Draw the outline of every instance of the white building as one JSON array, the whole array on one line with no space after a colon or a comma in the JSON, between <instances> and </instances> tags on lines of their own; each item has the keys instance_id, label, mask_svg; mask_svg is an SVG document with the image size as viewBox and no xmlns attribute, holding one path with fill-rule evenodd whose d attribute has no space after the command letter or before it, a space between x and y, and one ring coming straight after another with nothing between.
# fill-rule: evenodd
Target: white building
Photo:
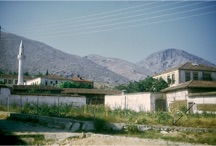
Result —
<instances>
[{"instance_id":1,"label":"white building","mask_svg":"<svg viewBox=\"0 0 216 146\"><path fill-rule=\"evenodd\" d=\"M194 80L183 83L179 84L180 85L170 87L163 90L161 91L165 94L167 103L167 107L169 111L173 111L178 110L181 106L185 106L187 108L192 107L189 112L192 113L202 113L203 111L210 112L216 112L216 81L192 81ZM205 107L207 108L202 108Z\"/></svg>"},{"instance_id":2,"label":"white building","mask_svg":"<svg viewBox=\"0 0 216 146\"><path fill-rule=\"evenodd\" d=\"M51 86L55 86L59 84L60 83L66 82L67 81L71 81L71 80L67 78L54 75L45 75L47 76L38 77L34 79L28 80L26 81L26 85L42 85Z\"/></svg>"},{"instance_id":3,"label":"white building","mask_svg":"<svg viewBox=\"0 0 216 146\"><path fill-rule=\"evenodd\" d=\"M17 85L18 81L18 75L13 75L3 74L1 75L0 76L0 83L4 84L8 86ZM30 76L24 76L24 80L23 81L25 85L26 83L27 80L31 80L33 78Z\"/></svg>"},{"instance_id":4,"label":"white building","mask_svg":"<svg viewBox=\"0 0 216 146\"><path fill-rule=\"evenodd\" d=\"M39 85L52 86L56 86L60 83L63 83L68 81L71 82L75 82L84 83L91 84L93 87L93 81L88 80L84 79L81 77L79 77L67 78L55 75L50 74L50 75L43 76L39 77L29 80L26 81L26 85Z\"/></svg>"},{"instance_id":5,"label":"white building","mask_svg":"<svg viewBox=\"0 0 216 146\"><path fill-rule=\"evenodd\" d=\"M162 94L158 93L143 92L143 93L126 94L120 95L106 95L105 98L105 106L107 106L111 108L112 110L117 109L123 109L121 110L127 109L139 112L140 111L149 112L151 111L162 110L166 109L166 104L165 99L164 99Z\"/></svg>"},{"instance_id":6,"label":"white building","mask_svg":"<svg viewBox=\"0 0 216 146\"><path fill-rule=\"evenodd\" d=\"M173 68L161 73L154 76L152 77L155 78L163 78L166 82L170 82L168 81L169 79L171 83L170 86L176 86L182 83L192 80L197 80L212 81L216 81L216 67L213 67L199 64L193 63L187 62L189 63L186 63L177 67Z\"/></svg>"}]
</instances>

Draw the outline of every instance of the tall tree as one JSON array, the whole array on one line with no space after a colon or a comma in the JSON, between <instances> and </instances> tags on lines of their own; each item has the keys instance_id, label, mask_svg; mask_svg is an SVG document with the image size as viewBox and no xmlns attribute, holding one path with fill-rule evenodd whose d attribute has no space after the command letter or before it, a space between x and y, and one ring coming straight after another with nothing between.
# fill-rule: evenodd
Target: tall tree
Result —
<instances>
[{"instance_id":1,"label":"tall tree","mask_svg":"<svg viewBox=\"0 0 216 146\"><path fill-rule=\"evenodd\" d=\"M48 70L47 70L45 75L49 75L49 74Z\"/></svg>"}]
</instances>

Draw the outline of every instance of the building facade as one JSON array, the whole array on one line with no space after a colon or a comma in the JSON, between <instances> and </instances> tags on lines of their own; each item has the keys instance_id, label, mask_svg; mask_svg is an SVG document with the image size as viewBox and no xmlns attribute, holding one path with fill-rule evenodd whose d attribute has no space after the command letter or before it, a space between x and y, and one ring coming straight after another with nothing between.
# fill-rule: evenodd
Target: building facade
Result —
<instances>
[{"instance_id":1,"label":"building facade","mask_svg":"<svg viewBox=\"0 0 216 146\"><path fill-rule=\"evenodd\" d=\"M155 78L162 78L172 86L176 86L182 83L187 82L192 80L205 81L216 81L216 67L214 67L198 64L189 62L187 63L186 63L177 67L170 69L162 73L158 74L152 77Z\"/></svg>"},{"instance_id":2,"label":"building facade","mask_svg":"<svg viewBox=\"0 0 216 146\"><path fill-rule=\"evenodd\" d=\"M216 81L200 81L192 80L187 82L179 84L180 85L170 87L163 90L160 92L163 92L166 97L166 104L168 111L175 112L173 111L179 110L183 107L189 109L189 113L194 113L211 112L216 113Z\"/></svg>"},{"instance_id":3,"label":"building facade","mask_svg":"<svg viewBox=\"0 0 216 146\"><path fill-rule=\"evenodd\" d=\"M39 77L26 81L26 85L39 85L52 86L56 86L60 83L63 83L68 81L69 82L75 82L84 83L91 84L93 87L93 81L91 81L84 79L80 77L68 78L62 77L55 75L53 75L49 74L51 75L47 75L45 76Z\"/></svg>"},{"instance_id":4,"label":"building facade","mask_svg":"<svg viewBox=\"0 0 216 146\"><path fill-rule=\"evenodd\" d=\"M0 76L0 83L4 84L8 86L17 85L18 81L18 75L13 75L3 74L1 75ZM27 80L31 80L33 78L30 76L24 76L24 81L23 81L25 85Z\"/></svg>"}]
</instances>

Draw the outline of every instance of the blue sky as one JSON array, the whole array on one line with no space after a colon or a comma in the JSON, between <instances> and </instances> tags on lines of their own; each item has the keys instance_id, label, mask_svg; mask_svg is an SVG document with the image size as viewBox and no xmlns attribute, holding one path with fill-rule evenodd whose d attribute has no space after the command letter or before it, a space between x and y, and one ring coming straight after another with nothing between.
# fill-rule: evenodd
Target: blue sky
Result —
<instances>
[{"instance_id":1,"label":"blue sky","mask_svg":"<svg viewBox=\"0 0 216 146\"><path fill-rule=\"evenodd\" d=\"M37 2L24 1L26 2L4 1L0 1L0 24L4 31L13 33L35 40L40 41L65 52L81 56L85 56L91 54L96 54L108 57L112 57L124 59L135 63L140 60L157 51L169 48L174 48L181 49L205 59L216 64L215 56L216 52L216 1L67 1L63 2L57 1Z\"/></svg>"}]
</instances>

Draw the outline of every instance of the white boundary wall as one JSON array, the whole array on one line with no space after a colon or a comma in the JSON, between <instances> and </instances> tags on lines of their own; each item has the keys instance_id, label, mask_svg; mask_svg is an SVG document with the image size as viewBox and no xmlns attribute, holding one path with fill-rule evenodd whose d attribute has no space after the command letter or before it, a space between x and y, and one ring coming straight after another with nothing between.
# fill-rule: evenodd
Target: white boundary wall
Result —
<instances>
[{"instance_id":1,"label":"white boundary wall","mask_svg":"<svg viewBox=\"0 0 216 146\"><path fill-rule=\"evenodd\" d=\"M177 101L184 100L188 101L187 102L187 108L189 108L189 103L195 103L193 107L192 106L193 113L200 113L204 112L202 111L197 110L197 105L200 104L216 104L216 94L212 95L208 95L196 96L190 97L188 93L188 90L186 89L182 89L184 90L180 90L171 92L164 94L166 95L167 103L168 110L170 111L170 103ZM209 112L211 112L210 110Z\"/></svg>"},{"instance_id":2,"label":"white boundary wall","mask_svg":"<svg viewBox=\"0 0 216 146\"><path fill-rule=\"evenodd\" d=\"M1 105L16 104L22 106L23 106L27 103L31 103L46 104L51 105L56 104L71 104L75 106L82 106L86 105L86 97L84 96L75 97L65 96L60 96L56 95L52 96L48 96L32 95L12 95L10 94L10 90L7 88L0 88L0 103Z\"/></svg>"},{"instance_id":3,"label":"white boundary wall","mask_svg":"<svg viewBox=\"0 0 216 146\"><path fill-rule=\"evenodd\" d=\"M107 106L114 110L115 109L128 109L133 110L138 112L140 111L144 111L146 112L151 111L155 111L155 100L161 98L163 98L163 94L157 93L153 93L148 92L144 93L137 93L133 94L115 95L106 95L105 98L105 106Z\"/></svg>"},{"instance_id":4,"label":"white boundary wall","mask_svg":"<svg viewBox=\"0 0 216 146\"><path fill-rule=\"evenodd\" d=\"M207 95L205 96L197 96L189 97L187 101L187 103L195 103L195 105L191 108L193 108L193 112L196 113L202 113L203 111L198 110L197 107L198 104L212 104L216 105L216 95L210 95L212 96ZM216 114L216 112L207 111L207 112L214 113Z\"/></svg>"}]
</instances>

